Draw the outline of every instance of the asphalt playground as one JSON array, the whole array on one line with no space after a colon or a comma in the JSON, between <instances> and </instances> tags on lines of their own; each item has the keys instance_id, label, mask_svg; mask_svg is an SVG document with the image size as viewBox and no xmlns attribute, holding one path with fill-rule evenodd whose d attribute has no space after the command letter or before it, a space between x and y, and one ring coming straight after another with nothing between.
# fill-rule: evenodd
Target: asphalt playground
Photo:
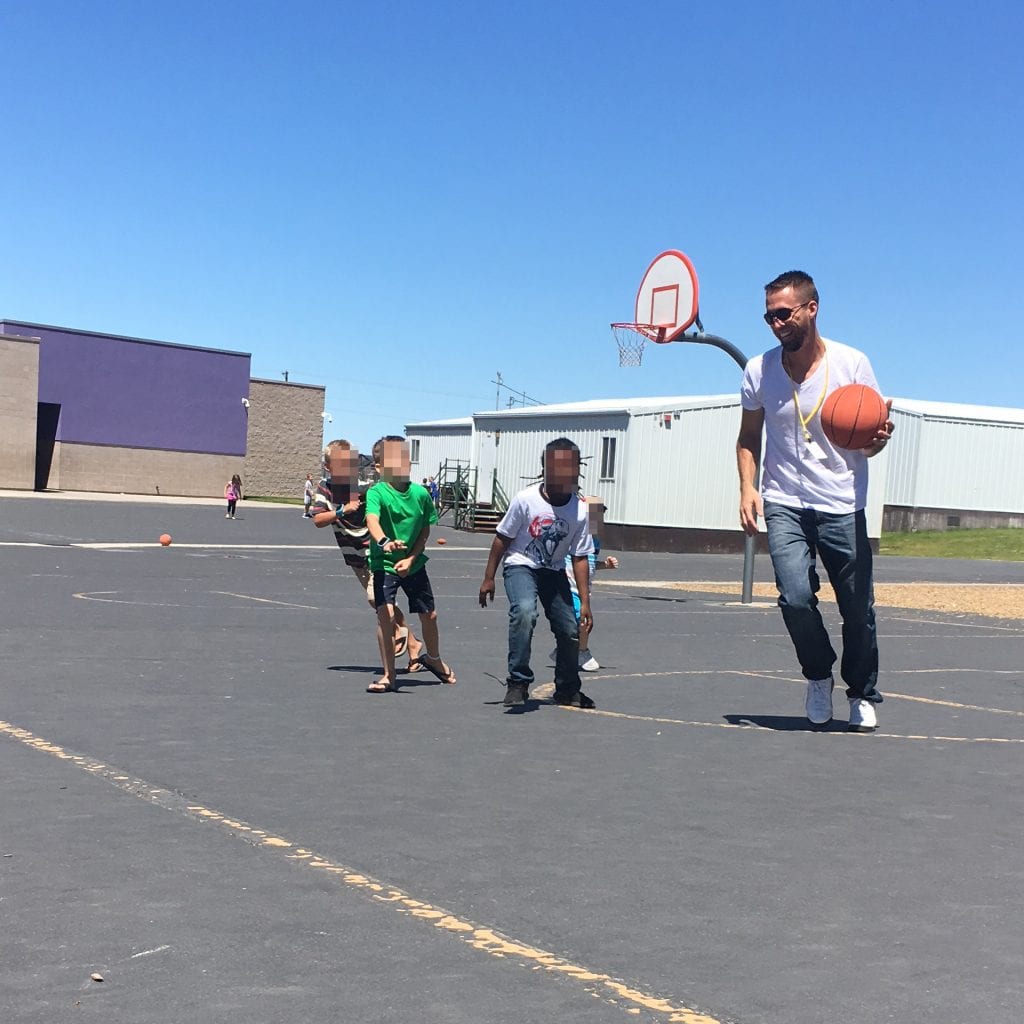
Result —
<instances>
[{"instance_id":1,"label":"asphalt playground","mask_svg":"<svg viewBox=\"0 0 1024 1024\"><path fill-rule=\"evenodd\" d=\"M504 710L505 600L484 611L476 600L489 539L438 527L429 551L444 655L459 679L450 688L419 672L395 695L364 691L379 668L372 614L330 537L289 508L240 503L237 520L226 521L219 503L70 500L38 496L0 498L0 658L0 1022L102 1021L106 1024L314 1022L500 1024L655 1022L765 1024L1018 1023L1024 1011L1024 621L880 607L883 694L876 735L847 735L841 690L833 729L811 733L802 718L803 687L776 607L658 584L740 579L740 558L622 553L620 570L598 576L592 649L604 667L583 681L598 710L564 709L544 700L552 642L542 619L533 653L540 694L524 711ZM878 559L877 580L1024 584L1024 564ZM771 581L767 557L758 558L757 580Z\"/></svg>"}]
</instances>

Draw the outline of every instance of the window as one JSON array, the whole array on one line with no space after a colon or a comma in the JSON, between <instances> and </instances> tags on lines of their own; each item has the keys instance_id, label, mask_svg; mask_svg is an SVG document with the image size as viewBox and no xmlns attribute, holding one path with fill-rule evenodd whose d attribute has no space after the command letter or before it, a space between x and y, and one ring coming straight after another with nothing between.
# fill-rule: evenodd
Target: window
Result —
<instances>
[{"instance_id":1,"label":"window","mask_svg":"<svg viewBox=\"0 0 1024 1024\"><path fill-rule=\"evenodd\" d=\"M613 480L615 475L616 437L602 437L602 444L600 479L605 480Z\"/></svg>"},{"instance_id":2,"label":"window","mask_svg":"<svg viewBox=\"0 0 1024 1024\"><path fill-rule=\"evenodd\" d=\"M410 440L410 459L411 463L416 464L419 462L420 452L420 440L415 438Z\"/></svg>"}]
</instances>

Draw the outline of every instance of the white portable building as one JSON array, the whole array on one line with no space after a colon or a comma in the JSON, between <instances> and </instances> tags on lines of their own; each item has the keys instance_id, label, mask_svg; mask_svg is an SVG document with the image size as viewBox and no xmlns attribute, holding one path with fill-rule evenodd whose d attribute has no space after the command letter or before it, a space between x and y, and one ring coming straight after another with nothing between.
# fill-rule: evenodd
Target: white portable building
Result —
<instances>
[{"instance_id":1,"label":"white portable building","mask_svg":"<svg viewBox=\"0 0 1024 1024\"><path fill-rule=\"evenodd\" d=\"M451 463L458 462L468 466L471 460L473 424L472 417L406 424L406 435L410 445L411 466L412 478L418 481L423 478L437 475L440 466L447 461Z\"/></svg>"},{"instance_id":2,"label":"white portable building","mask_svg":"<svg viewBox=\"0 0 1024 1024\"><path fill-rule=\"evenodd\" d=\"M885 529L892 531L977 526L1024 526L1024 410L904 399L896 399L893 406L894 436L891 444L885 498Z\"/></svg>"},{"instance_id":3,"label":"white portable building","mask_svg":"<svg viewBox=\"0 0 1024 1024\"><path fill-rule=\"evenodd\" d=\"M678 396L588 401L478 413L474 416L473 463L478 469L478 493L489 501L489 479L496 479L509 495L539 477L543 447L556 436L566 436L579 445L584 462L581 490L600 497L606 506L605 533L608 543L623 549L680 550L737 550L743 546L738 517L738 485L735 448L741 413L737 394L710 396ZM876 481L868 492L868 534L877 539L881 530L884 474L884 455L873 459Z\"/></svg>"},{"instance_id":4,"label":"white portable building","mask_svg":"<svg viewBox=\"0 0 1024 1024\"><path fill-rule=\"evenodd\" d=\"M447 421L446 450L462 453L477 473L477 499L488 503L494 479L509 496L540 475L542 449L552 438L565 435L579 445L584 461L581 490L601 497L606 505L605 536L608 545L627 550L740 550L735 444L741 415L738 394L598 400L481 412L466 420ZM1024 410L895 399L892 413L896 427L893 442L870 462L867 509L868 535L877 540L883 530L999 525L1024 526ZM438 423L409 424L409 439L420 438L420 456L438 441Z\"/></svg>"}]
</instances>

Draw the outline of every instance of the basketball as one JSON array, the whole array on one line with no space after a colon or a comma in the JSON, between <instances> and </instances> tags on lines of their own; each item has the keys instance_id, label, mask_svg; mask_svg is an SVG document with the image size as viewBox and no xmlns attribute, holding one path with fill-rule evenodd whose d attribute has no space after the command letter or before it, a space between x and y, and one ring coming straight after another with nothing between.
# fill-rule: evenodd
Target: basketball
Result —
<instances>
[{"instance_id":1,"label":"basketball","mask_svg":"<svg viewBox=\"0 0 1024 1024\"><path fill-rule=\"evenodd\" d=\"M829 395L821 409L820 416L822 428L826 436L836 447L848 450L856 450L868 446L888 419L888 409L881 395L871 387L861 384L850 384L837 389Z\"/></svg>"},{"instance_id":2,"label":"basketball","mask_svg":"<svg viewBox=\"0 0 1024 1024\"><path fill-rule=\"evenodd\" d=\"M165 533L160 536L159 541L162 546L169 546L172 542L172 538L170 534Z\"/></svg>"},{"instance_id":3,"label":"basketball","mask_svg":"<svg viewBox=\"0 0 1024 1024\"><path fill-rule=\"evenodd\" d=\"M447 542L445 538L441 537L437 539L436 543L439 545L445 545Z\"/></svg>"}]
</instances>

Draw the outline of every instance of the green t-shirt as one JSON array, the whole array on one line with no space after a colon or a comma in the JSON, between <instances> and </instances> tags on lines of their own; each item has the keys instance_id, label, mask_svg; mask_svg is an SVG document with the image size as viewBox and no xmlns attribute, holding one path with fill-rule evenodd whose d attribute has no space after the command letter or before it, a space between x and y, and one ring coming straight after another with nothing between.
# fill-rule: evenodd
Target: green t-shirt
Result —
<instances>
[{"instance_id":1,"label":"green t-shirt","mask_svg":"<svg viewBox=\"0 0 1024 1024\"><path fill-rule=\"evenodd\" d=\"M385 481L380 481L368 490L366 496L366 513L378 516L382 530L389 539L404 541L407 550L391 550L385 553L376 542L371 545L369 556L370 571L385 571L394 573L394 562L408 557L408 552L424 528L437 522L436 509L428 491L421 485L410 482L406 490L400 491ZM421 553L413 564L409 574L417 572L427 563L427 556Z\"/></svg>"}]
</instances>

